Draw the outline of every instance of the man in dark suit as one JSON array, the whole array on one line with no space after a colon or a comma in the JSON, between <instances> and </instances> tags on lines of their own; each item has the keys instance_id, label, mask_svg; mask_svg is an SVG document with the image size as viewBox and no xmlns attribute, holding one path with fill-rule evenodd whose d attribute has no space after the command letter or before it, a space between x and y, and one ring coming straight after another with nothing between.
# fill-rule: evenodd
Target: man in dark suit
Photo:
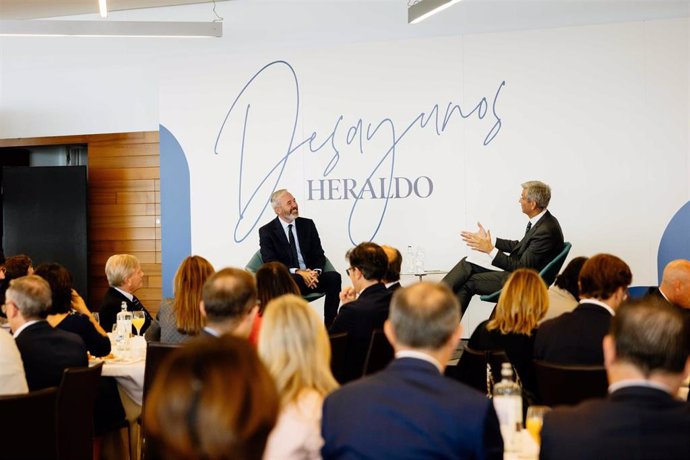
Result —
<instances>
[{"instance_id":1,"label":"man in dark suit","mask_svg":"<svg viewBox=\"0 0 690 460\"><path fill-rule=\"evenodd\" d=\"M225 268L215 273L205 282L202 292L202 300L200 305L201 313L206 319L206 325L201 332L201 336L212 337L219 337L226 334L245 338L249 335L258 310L256 283L254 277L246 271L238 268Z\"/></svg>"},{"instance_id":2,"label":"man in dark suit","mask_svg":"<svg viewBox=\"0 0 690 460\"><path fill-rule=\"evenodd\" d=\"M339 273L334 271L323 271L326 259L315 224L312 220L300 217L297 201L287 190L283 189L274 192L271 197L271 204L277 216L276 218L259 229L260 245L261 256L264 263L275 261L282 263L289 269L303 296L315 292L325 292L324 316L326 327L330 326L337 313L339 302L339 294L341 287L341 277Z\"/></svg>"},{"instance_id":3,"label":"man in dark suit","mask_svg":"<svg viewBox=\"0 0 690 460\"><path fill-rule=\"evenodd\" d=\"M402 256L399 250L390 246L382 245L382 247L388 259L388 268L382 280L388 290L394 292L401 287L400 280L400 274L402 266Z\"/></svg>"},{"instance_id":4,"label":"man in dark suit","mask_svg":"<svg viewBox=\"0 0 690 460\"><path fill-rule=\"evenodd\" d=\"M557 408L546 414L541 435L540 459L645 459L686 460L690 458L690 404L674 399L682 382L690 371L690 360L688 356L690 345L682 316L679 311L664 303L648 298L621 305L612 321L610 332L603 341L603 351L610 385L608 398L601 400L591 400L574 407Z\"/></svg>"},{"instance_id":5,"label":"man in dark suit","mask_svg":"<svg viewBox=\"0 0 690 460\"><path fill-rule=\"evenodd\" d=\"M491 401L478 392L456 381L443 377L443 371L461 337L459 307L453 293L445 285L423 282L398 290L393 297L389 317L384 326L385 334L396 351L396 359L384 370L356 382L344 386L327 397L323 407L322 432L325 443L321 452L325 460L346 458L399 459L433 458L476 459L503 459L503 445L498 420Z\"/></svg>"},{"instance_id":6,"label":"man in dark suit","mask_svg":"<svg viewBox=\"0 0 690 460\"><path fill-rule=\"evenodd\" d=\"M347 271L353 285L343 290L340 296L343 303L329 331L330 334L348 332L346 363L346 379L351 380L361 377L373 330L382 329L388 314L392 292L386 289L381 280L385 274L388 264L386 255L381 247L374 243L365 242L348 251L347 255L350 265Z\"/></svg>"},{"instance_id":7,"label":"man in dark suit","mask_svg":"<svg viewBox=\"0 0 690 460\"><path fill-rule=\"evenodd\" d=\"M128 311L143 311L145 315L145 323L141 330L142 335L148 329L153 319L147 310L138 298L133 293L144 285L144 274L138 259L134 256L127 254L115 254L106 261L105 272L109 285L99 310L100 324L108 333L116 322L117 315L121 310L122 302L125 302ZM137 331L133 328L132 333L136 335Z\"/></svg>"},{"instance_id":8,"label":"man in dark suit","mask_svg":"<svg viewBox=\"0 0 690 460\"><path fill-rule=\"evenodd\" d=\"M549 263L563 249L564 239L558 220L547 209L552 194L548 185L538 181L530 181L522 184L522 193L519 201L523 213L529 217L526 233L520 241L507 240L498 238L494 242L489 231L485 230L480 223L478 232L462 231L461 236L470 248L489 255L492 265L504 271L494 271L463 259L441 280L449 285L458 297L462 314L466 310L474 294L489 294L501 289L511 272L518 268L530 268L539 271Z\"/></svg>"},{"instance_id":9,"label":"man in dark suit","mask_svg":"<svg viewBox=\"0 0 690 460\"><path fill-rule=\"evenodd\" d=\"M28 389L32 391L60 385L64 369L74 367L84 367L88 365L86 346L78 335L52 327L45 319L51 302L51 292L48 284L41 276L29 275L12 280L6 293L5 308L9 324L23 361Z\"/></svg>"},{"instance_id":10,"label":"man in dark suit","mask_svg":"<svg viewBox=\"0 0 690 460\"><path fill-rule=\"evenodd\" d=\"M608 332L611 320L620 304L627 298L627 288L631 282L632 276L629 266L618 257L608 254L597 254L586 261L579 274L580 295L581 301L574 311L565 313L541 324L535 337L534 355L535 359L557 364L586 365L603 365L604 361L601 345L603 338Z\"/></svg>"},{"instance_id":11,"label":"man in dark suit","mask_svg":"<svg viewBox=\"0 0 690 460\"><path fill-rule=\"evenodd\" d=\"M662 280L659 288L650 288L648 294L664 300L668 302L679 310L684 316L686 321L690 322L690 261L683 259L677 259L668 263L664 269Z\"/></svg>"}]
</instances>

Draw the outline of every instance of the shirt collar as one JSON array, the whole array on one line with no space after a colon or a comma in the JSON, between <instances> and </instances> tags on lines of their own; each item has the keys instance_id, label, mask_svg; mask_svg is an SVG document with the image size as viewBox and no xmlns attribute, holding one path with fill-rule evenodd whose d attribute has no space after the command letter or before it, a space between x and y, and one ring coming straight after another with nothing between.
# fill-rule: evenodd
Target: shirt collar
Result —
<instances>
[{"instance_id":1,"label":"shirt collar","mask_svg":"<svg viewBox=\"0 0 690 460\"><path fill-rule=\"evenodd\" d=\"M533 226L544 216L547 211L547 209L544 209L544 210L535 216L529 219L529 221L532 225Z\"/></svg>"},{"instance_id":2,"label":"shirt collar","mask_svg":"<svg viewBox=\"0 0 690 460\"><path fill-rule=\"evenodd\" d=\"M132 294L121 289L117 287L112 287L115 289L123 295L131 302L133 301L133 294Z\"/></svg>"},{"instance_id":3,"label":"shirt collar","mask_svg":"<svg viewBox=\"0 0 690 460\"><path fill-rule=\"evenodd\" d=\"M592 298L582 298L580 303L587 303L594 304L600 306L605 309L613 316L615 316L615 311L608 305L602 301L598 299Z\"/></svg>"},{"instance_id":4,"label":"shirt collar","mask_svg":"<svg viewBox=\"0 0 690 460\"><path fill-rule=\"evenodd\" d=\"M208 326L205 326L203 329L209 334L216 337L220 337L221 335L222 334L215 329L214 329Z\"/></svg>"},{"instance_id":5,"label":"shirt collar","mask_svg":"<svg viewBox=\"0 0 690 460\"><path fill-rule=\"evenodd\" d=\"M624 388L633 387L643 387L656 389L661 390L667 393L672 394L671 389L665 385L647 380L643 379L627 379L611 384L608 388L608 392L611 393Z\"/></svg>"},{"instance_id":6,"label":"shirt collar","mask_svg":"<svg viewBox=\"0 0 690 460\"><path fill-rule=\"evenodd\" d=\"M402 350L395 353L396 359L401 358L410 358L422 360L430 363L434 365L438 369L440 373L443 373L443 369L441 365L435 358L430 355L420 351L414 350Z\"/></svg>"},{"instance_id":7,"label":"shirt collar","mask_svg":"<svg viewBox=\"0 0 690 460\"><path fill-rule=\"evenodd\" d=\"M33 320L27 322L22 325L15 331L14 330L13 336L15 339L19 336L22 331L33 324L37 323L43 320Z\"/></svg>"}]
</instances>

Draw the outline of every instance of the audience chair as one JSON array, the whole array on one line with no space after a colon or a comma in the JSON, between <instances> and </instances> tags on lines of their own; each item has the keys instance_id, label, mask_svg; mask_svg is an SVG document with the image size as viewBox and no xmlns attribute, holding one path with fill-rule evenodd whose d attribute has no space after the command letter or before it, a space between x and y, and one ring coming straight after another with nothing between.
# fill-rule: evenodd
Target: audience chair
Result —
<instances>
[{"instance_id":1,"label":"audience chair","mask_svg":"<svg viewBox=\"0 0 690 460\"><path fill-rule=\"evenodd\" d=\"M331 348L331 358L330 363L331 371L335 379L341 384L345 383L346 379L346 359L348 332L336 334L329 336Z\"/></svg>"},{"instance_id":2,"label":"audience chair","mask_svg":"<svg viewBox=\"0 0 690 460\"><path fill-rule=\"evenodd\" d=\"M572 247L571 243L565 241L563 248L559 254L540 271L540 275L548 287L554 282L564 263ZM480 299L487 302L496 303L500 297L501 289L491 294L480 296Z\"/></svg>"},{"instance_id":3,"label":"audience chair","mask_svg":"<svg viewBox=\"0 0 690 460\"><path fill-rule=\"evenodd\" d=\"M499 382L501 378L501 366L503 362L509 362L508 358L504 351L478 351L466 346L463 351L456 366L446 366L445 375L459 381L484 393L488 396L492 394L494 383Z\"/></svg>"},{"instance_id":4,"label":"audience chair","mask_svg":"<svg viewBox=\"0 0 690 460\"><path fill-rule=\"evenodd\" d=\"M368 375L379 371L385 368L394 358L394 350L382 330L374 330L372 333L370 344L364 366L363 375Z\"/></svg>"},{"instance_id":5,"label":"audience chair","mask_svg":"<svg viewBox=\"0 0 690 460\"><path fill-rule=\"evenodd\" d=\"M549 406L564 405L574 405L586 399L606 397L608 390L608 383L606 371L603 366L588 366L558 365L536 360L534 362L540 399L542 403Z\"/></svg>"},{"instance_id":6,"label":"audience chair","mask_svg":"<svg viewBox=\"0 0 690 460\"><path fill-rule=\"evenodd\" d=\"M146 397L153 383L162 363L169 354L181 347L179 344L169 344L157 342L147 342L147 351L145 365L143 395L143 400L142 413L146 403ZM142 435L142 441L141 445L142 459L156 459L160 457L152 444L147 442L147 436L145 424L141 423L142 427L141 431Z\"/></svg>"},{"instance_id":7,"label":"audience chair","mask_svg":"<svg viewBox=\"0 0 690 460\"><path fill-rule=\"evenodd\" d=\"M93 454L94 423L94 403L98 391L103 362L91 367L65 369L57 396L57 438L58 458L66 460L92 459Z\"/></svg>"},{"instance_id":8,"label":"audience chair","mask_svg":"<svg viewBox=\"0 0 690 460\"><path fill-rule=\"evenodd\" d=\"M259 249L252 257L245 267L245 271L246 270L252 273L256 273L263 263L263 260ZM325 292L315 292L308 294L304 295L303 297L307 302L311 302L325 296ZM326 256L323 272L337 271Z\"/></svg>"},{"instance_id":9,"label":"audience chair","mask_svg":"<svg viewBox=\"0 0 690 460\"><path fill-rule=\"evenodd\" d=\"M58 389L54 387L20 395L0 396L0 417L4 418L0 432L0 460L41 459L57 459L56 430L56 405ZM71 429L79 429L78 426Z\"/></svg>"}]
</instances>

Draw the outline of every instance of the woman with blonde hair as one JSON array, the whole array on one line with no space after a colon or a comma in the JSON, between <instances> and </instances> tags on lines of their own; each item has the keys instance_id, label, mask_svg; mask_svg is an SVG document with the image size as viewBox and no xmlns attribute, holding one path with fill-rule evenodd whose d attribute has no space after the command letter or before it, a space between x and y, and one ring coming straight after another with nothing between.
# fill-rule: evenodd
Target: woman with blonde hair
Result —
<instances>
[{"instance_id":1,"label":"woman with blonde hair","mask_svg":"<svg viewBox=\"0 0 690 460\"><path fill-rule=\"evenodd\" d=\"M537 325L548 309L549 301L547 287L538 273L531 269L518 269L511 274L502 289L496 308L494 318L483 322L476 328L469 341L468 346L473 349L481 351L504 351L515 369L525 390L536 396L536 376L532 362L534 342Z\"/></svg>"},{"instance_id":2,"label":"woman with blonde hair","mask_svg":"<svg viewBox=\"0 0 690 460\"><path fill-rule=\"evenodd\" d=\"M174 277L173 298L164 299L156 316L157 322L150 327L146 334L146 340L151 341L159 341L163 343L182 343L199 334L204 325L203 319L199 307L204 283L215 272L214 268L208 260L199 256L189 256L183 260Z\"/></svg>"},{"instance_id":3,"label":"woman with blonde hair","mask_svg":"<svg viewBox=\"0 0 690 460\"><path fill-rule=\"evenodd\" d=\"M270 301L266 308L259 337L258 352L276 383L281 400L281 411L275 428L269 437L264 459L311 459L320 458L320 450L323 444L321 433L321 415L324 397L338 387L330 369L330 343L323 322L305 300L296 295L287 294Z\"/></svg>"}]
</instances>

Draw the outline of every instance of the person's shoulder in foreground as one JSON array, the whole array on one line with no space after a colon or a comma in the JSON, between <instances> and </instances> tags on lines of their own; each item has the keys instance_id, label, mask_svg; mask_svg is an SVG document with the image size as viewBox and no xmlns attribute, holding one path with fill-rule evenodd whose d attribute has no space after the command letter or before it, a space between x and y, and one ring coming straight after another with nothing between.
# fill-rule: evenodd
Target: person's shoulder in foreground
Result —
<instances>
[{"instance_id":1,"label":"person's shoulder in foreground","mask_svg":"<svg viewBox=\"0 0 690 460\"><path fill-rule=\"evenodd\" d=\"M399 289L394 296L389 317L384 326L384 332L396 351L396 359L384 370L372 376L344 386L326 398L324 405L322 432L325 443L321 453L325 459L364 458L408 459L413 458L489 458L502 459L503 447L497 418L491 402L478 392L443 376L442 372L460 337L459 306L451 291L441 284L419 283L410 287Z\"/></svg>"}]
</instances>

